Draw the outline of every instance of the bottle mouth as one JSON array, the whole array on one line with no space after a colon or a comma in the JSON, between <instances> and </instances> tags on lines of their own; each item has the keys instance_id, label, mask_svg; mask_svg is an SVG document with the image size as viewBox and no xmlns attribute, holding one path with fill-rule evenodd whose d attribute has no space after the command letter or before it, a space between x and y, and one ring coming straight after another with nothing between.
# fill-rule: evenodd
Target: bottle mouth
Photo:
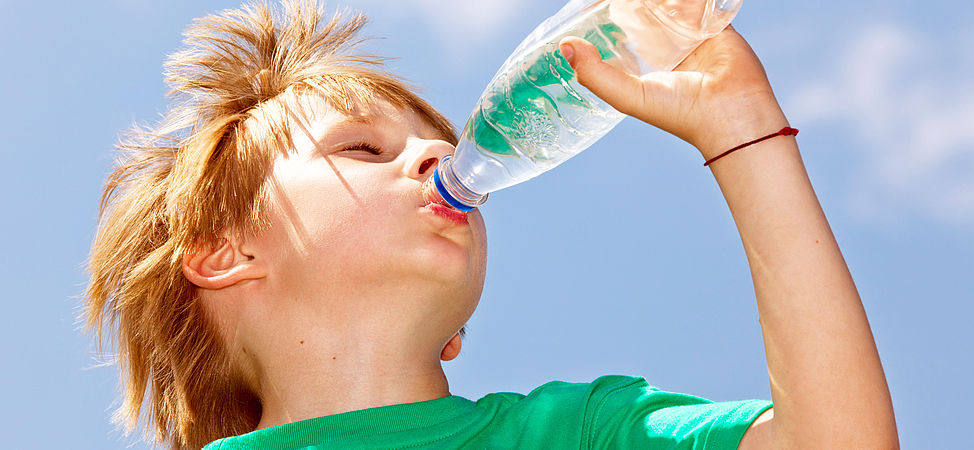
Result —
<instances>
[{"instance_id":1,"label":"bottle mouth","mask_svg":"<svg viewBox=\"0 0 974 450\"><path fill-rule=\"evenodd\" d=\"M450 156L445 156L436 167L432 175L423 183L423 195L425 200L431 203L437 203L462 212L468 212L483 204L488 199L488 194L481 195L473 192L463 186L453 172L450 162Z\"/></svg>"},{"instance_id":2,"label":"bottle mouth","mask_svg":"<svg viewBox=\"0 0 974 450\"><path fill-rule=\"evenodd\" d=\"M699 41L708 39L720 33L733 19L742 6L742 0L709 0L672 8L667 8L655 1L641 0L642 6L670 31L690 40Z\"/></svg>"}]
</instances>

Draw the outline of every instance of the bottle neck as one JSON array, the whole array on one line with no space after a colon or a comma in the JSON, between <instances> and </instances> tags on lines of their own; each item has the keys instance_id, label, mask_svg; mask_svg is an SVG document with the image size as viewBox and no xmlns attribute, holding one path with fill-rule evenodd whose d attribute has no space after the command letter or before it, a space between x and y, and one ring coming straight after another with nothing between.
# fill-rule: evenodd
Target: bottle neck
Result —
<instances>
[{"instance_id":1,"label":"bottle neck","mask_svg":"<svg viewBox=\"0 0 974 450\"><path fill-rule=\"evenodd\" d=\"M424 197L427 201L449 206L460 211L467 212L483 204L487 199L489 194L479 194L465 187L454 172L450 156L445 156L435 168L433 175L424 182L423 191Z\"/></svg>"}]
</instances>

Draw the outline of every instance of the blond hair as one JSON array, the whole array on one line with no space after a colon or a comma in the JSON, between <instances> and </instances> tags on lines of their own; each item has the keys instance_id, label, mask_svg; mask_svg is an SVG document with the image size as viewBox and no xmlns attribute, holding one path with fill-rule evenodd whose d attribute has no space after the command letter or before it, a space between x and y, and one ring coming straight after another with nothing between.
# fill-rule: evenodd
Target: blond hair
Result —
<instances>
[{"instance_id":1,"label":"blond hair","mask_svg":"<svg viewBox=\"0 0 974 450\"><path fill-rule=\"evenodd\" d=\"M88 328L97 332L99 346L111 334L124 390L122 404L115 417L130 433L143 417L156 443L176 448L199 448L216 439L252 431L260 420L261 401L232 362L225 343L200 303L196 288L182 275L182 259L190 247L213 241L222 231L260 232L264 180L274 156L289 150L288 112L300 96L321 98L342 111L380 99L423 116L447 140L456 143L455 133L449 121L416 95L401 80L381 70L383 59L357 52L359 29L367 22L365 16L336 13L325 22L322 7L312 0L285 0L277 9L258 2L196 20L185 32L184 48L170 56L164 67L172 104L158 126L136 127L119 139L120 158L107 180L101 201L99 223L89 262L90 281L85 294L85 315Z\"/></svg>"}]
</instances>

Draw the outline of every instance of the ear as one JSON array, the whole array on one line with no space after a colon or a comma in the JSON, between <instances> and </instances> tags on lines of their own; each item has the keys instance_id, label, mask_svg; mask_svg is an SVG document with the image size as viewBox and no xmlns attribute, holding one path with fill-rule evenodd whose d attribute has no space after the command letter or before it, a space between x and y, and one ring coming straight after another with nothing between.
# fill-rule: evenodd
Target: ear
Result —
<instances>
[{"instance_id":1,"label":"ear","mask_svg":"<svg viewBox=\"0 0 974 450\"><path fill-rule=\"evenodd\" d=\"M188 281L201 288L215 290L221 289L235 285L244 281L264 278L267 273L266 266L252 255L246 254L242 249L242 245L234 240L221 237L217 242L194 246L185 255L182 262L182 270Z\"/></svg>"},{"instance_id":2,"label":"ear","mask_svg":"<svg viewBox=\"0 0 974 450\"><path fill-rule=\"evenodd\" d=\"M462 342L459 333L456 333L450 340L446 345L441 352L441 361L449 361L455 359L458 355L461 349Z\"/></svg>"}]
</instances>

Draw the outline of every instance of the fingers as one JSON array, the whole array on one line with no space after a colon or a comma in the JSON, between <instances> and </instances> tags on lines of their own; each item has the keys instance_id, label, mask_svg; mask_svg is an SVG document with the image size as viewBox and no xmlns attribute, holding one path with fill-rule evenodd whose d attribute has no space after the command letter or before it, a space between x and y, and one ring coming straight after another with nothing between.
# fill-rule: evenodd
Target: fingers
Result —
<instances>
[{"instance_id":1,"label":"fingers","mask_svg":"<svg viewBox=\"0 0 974 450\"><path fill-rule=\"evenodd\" d=\"M593 44L578 37L566 37L558 44L563 55L572 66L580 83L622 113L636 116L641 110L644 102L641 93L642 86L639 79L625 72L602 61L598 51Z\"/></svg>"}]
</instances>

